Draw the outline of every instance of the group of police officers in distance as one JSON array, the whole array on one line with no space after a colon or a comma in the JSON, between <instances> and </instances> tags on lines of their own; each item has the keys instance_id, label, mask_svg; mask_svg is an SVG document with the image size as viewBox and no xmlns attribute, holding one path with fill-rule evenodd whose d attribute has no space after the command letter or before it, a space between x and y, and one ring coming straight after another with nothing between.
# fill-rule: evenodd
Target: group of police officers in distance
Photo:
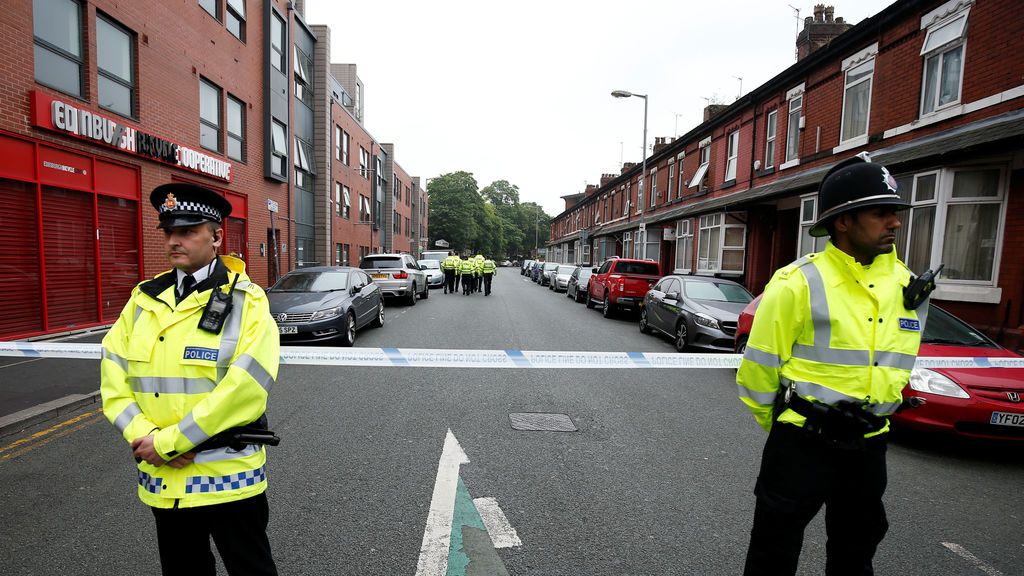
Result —
<instances>
[{"instance_id":1,"label":"group of police officers in distance","mask_svg":"<svg viewBox=\"0 0 1024 576\"><path fill-rule=\"evenodd\" d=\"M441 266L445 276L444 293L456 293L461 283L463 295L467 295L477 292L483 289L485 296L489 296L491 289L491 282L497 268L494 261L479 254L463 259L453 251L450 251L448 256L442 261Z\"/></svg>"}]
</instances>

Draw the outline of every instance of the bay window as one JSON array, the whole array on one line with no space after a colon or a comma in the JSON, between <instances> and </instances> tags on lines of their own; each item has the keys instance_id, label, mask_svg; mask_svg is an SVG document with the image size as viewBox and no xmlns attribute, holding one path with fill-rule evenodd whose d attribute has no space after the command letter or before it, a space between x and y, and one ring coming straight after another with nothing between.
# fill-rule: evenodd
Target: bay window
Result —
<instances>
[{"instance_id":1,"label":"bay window","mask_svg":"<svg viewBox=\"0 0 1024 576\"><path fill-rule=\"evenodd\" d=\"M697 272L704 274L726 273L731 274L741 274L744 269L746 226L737 213L717 213L699 217L697 257Z\"/></svg>"}]
</instances>

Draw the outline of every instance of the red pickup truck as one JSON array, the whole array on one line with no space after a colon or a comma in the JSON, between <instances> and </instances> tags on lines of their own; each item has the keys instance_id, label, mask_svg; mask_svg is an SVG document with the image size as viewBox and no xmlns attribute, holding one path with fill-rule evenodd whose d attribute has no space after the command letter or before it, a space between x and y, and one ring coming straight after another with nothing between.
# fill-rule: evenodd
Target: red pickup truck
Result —
<instances>
[{"instance_id":1,"label":"red pickup truck","mask_svg":"<svg viewBox=\"0 0 1024 576\"><path fill-rule=\"evenodd\" d=\"M587 307L592 308L601 302L604 317L612 317L618 309L636 310L642 304L645 294L661 276L659 264L653 261L618 258L613 258L603 263L599 268L595 268L588 287Z\"/></svg>"}]
</instances>

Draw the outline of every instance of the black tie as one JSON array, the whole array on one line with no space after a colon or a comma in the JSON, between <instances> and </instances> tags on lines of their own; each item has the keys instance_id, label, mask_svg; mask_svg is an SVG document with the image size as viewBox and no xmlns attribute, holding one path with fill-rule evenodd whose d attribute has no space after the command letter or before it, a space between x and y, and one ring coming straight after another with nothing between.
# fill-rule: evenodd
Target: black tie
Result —
<instances>
[{"instance_id":1,"label":"black tie","mask_svg":"<svg viewBox=\"0 0 1024 576\"><path fill-rule=\"evenodd\" d=\"M184 277L182 281L181 294L179 298L179 302L185 298L191 291L195 284L195 278L189 274Z\"/></svg>"}]
</instances>

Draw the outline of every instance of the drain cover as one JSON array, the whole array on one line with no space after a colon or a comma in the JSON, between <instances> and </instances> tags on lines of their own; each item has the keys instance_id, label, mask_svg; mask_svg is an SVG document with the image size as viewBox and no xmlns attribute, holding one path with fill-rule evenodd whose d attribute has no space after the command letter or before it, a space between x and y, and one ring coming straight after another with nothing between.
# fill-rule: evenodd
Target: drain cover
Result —
<instances>
[{"instance_id":1,"label":"drain cover","mask_svg":"<svg viewBox=\"0 0 1024 576\"><path fill-rule=\"evenodd\" d=\"M553 413L511 413L509 416L512 428L516 430L529 431L540 431L573 432L578 430L568 415Z\"/></svg>"}]
</instances>

